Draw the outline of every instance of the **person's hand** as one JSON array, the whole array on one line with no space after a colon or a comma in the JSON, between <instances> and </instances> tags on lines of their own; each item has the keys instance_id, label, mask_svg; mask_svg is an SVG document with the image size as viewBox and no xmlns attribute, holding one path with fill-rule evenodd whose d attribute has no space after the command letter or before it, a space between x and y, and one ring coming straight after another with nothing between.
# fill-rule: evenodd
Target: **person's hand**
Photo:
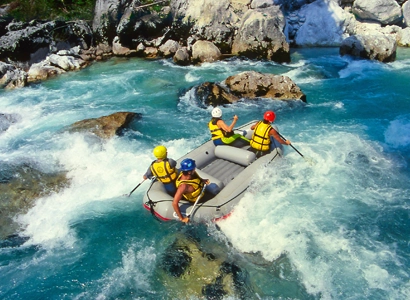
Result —
<instances>
[{"instance_id":1,"label":"person's hand","mask_svg":"<svg viewBox=\"0 0 410 300\"><path fill-rule=\"evenodd\" d=\"M147 176L143 175L143 179L146 180L147 178Z\"/></svg>"},{"instance_id":2,"label":"person's hand","mask_svg":"<svg viewBox=\"0 0 410 300\"><path fill-rule=\"evenodd\" d=\"M290 145L291 143L291 141L287 140L285 141L286 145Z\"/></svg>"},{"instance_id":3,"label":"person's hand","mask_svg":"<svg viewBox=\"0 0 410 300\"><path fill-rule=\"evenodd\" d=\"M182 222L186 224L189 222L189 218L187 217L185 217L181 219L180 218L181 222Z\"/></svg>"},{"instance_id":4,"label":"person's hand","mask_svg":"<svg viewBox=\"0 0 410 300\"><path fill-rule=\"evenodd\" d=\"M236 121L238 120L238 116L236 115L235 114L233 118L235 122Z\"/></svg>"},{"instance_id":5,"label":"person's hand","mask_svg":"<svg viewBox=\"0 0 410 300\"><path fill-rule=\"evenodd\" d=\"M208 179L203 179L203 182L208 185L210 184L210 180Z\"/></svg>"}]
</instances>

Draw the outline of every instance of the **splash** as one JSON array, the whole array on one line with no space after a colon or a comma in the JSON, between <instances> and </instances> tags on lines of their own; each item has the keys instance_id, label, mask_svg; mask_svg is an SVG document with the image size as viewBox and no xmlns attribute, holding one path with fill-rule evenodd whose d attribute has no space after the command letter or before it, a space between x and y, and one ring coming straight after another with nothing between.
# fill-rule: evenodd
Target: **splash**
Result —
<instances>
[{"instance_id":1,"label":"splash","mask_svg":"<svg viewBox=\"0 0 410 300\"><path fill-rule=\"evenodd\" d=\"M302 145L305 154L314 158L318 163L311 168L294 153L289 153L280 164L269 166L254 175L254 182L251 190L236 207L231 217L218 224L236 248L245 253L261 253L264 258L273 262L285 255L291 261L291 271L299 275L307 292L325 299L352 297L360 297L364 294L375 295L380 292L373 290L376 286L386 295L395 295L401 281L397 279L394 269L401 268L400 255L395 254L395 246L384 240L372 245L373 233L376 229L384 226L383 222L377 222L377 216L381 214L380 207L399 206L405 205L404 199L408 198L410 191L396 190L395 186L403 184L405 180L396 175L394 162L386 158L380 147L361 139L358 135L340 132L335 136L321 136L316 150Z\"/></svg>"}]
</instances>

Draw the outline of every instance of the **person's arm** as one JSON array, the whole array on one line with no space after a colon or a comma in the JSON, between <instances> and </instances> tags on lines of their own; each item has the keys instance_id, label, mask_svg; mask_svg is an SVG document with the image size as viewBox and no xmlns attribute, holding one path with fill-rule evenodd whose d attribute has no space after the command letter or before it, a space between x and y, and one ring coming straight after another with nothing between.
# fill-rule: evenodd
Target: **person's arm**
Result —
<instances>
[{"instance_id":1,"label":"person's arm","mask_svg":"<svg viewBox=\"0 0 410 300\"><path fill-rule=\"evenodd\" d=\"M253 130L254 130L256 126L258 123L257 121L254 125L252 125L250 129Z\"/></svg>"},{"instance_id":2,"label":"person's arm","mask_svg":"<svg viewBox=\"0 0 410 300\"><path fill-rule=\"evenodd\" d=\"M186 186L185 184L181 184L178 188L174 196L174 198L172 204L174 210L178 216L180 221L186 223L190 220L189 219L188 217L183 218L179 208L178 202L182 199L182 196L186 188Z\"/></svg>"},{"instance_id":3,"label":"person's arm","mask_svg":"<svg viewBox=\"0 0 410 300\"><path fill-rule=\"evenodd\" d=\"M149 167L146 172L143 176L143 179L148 179L149 177L149 179L153 177L152 170L151 172L151 167Z\"/></svg>"},{"instance_id":4,"label":"person's arm","mask_svg":"<svg viewBox=\"0 0 410 300\"><path fill-rule=\"evenodd\" d=\"M282 139L276 130L272 128L269 133L269 135L271 135L281 144L289 145L292 143L288 140L284 139Z\"/></svg>"},{"instance_id":5,"label":"person's arm","mask_svg":"<svg viewBox=\"0 0 410 300\"><path fill-rule=\"evenodd\" d=\"M220 120L218 120L217 125L226 132L232 132L233 129L238 119L238 116L236 115L234 115L232 123L228 126L225 123L222 119Z\"/></svg>"}]
</instances>

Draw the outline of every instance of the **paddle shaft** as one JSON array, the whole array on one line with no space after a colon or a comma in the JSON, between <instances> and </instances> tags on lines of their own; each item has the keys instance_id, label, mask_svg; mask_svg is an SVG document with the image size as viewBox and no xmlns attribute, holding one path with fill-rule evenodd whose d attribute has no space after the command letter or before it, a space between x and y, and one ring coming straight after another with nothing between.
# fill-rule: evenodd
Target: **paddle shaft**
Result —
<instances>
[{"instance_id":1,"label":"paddle shaft","mask_svg":"<svg viewBox=\"0 0 410 300\"><path fill-rule=\"evenodd\" d=\"M304 155L297 150L292 144L289 144L300 156L304 158ZM282 139L287 140L286 138L277 131L277 132Z\"/></svg>"},{"instance_id":2,"label":"paddle shaft","mask_svg":"<svg viewBox=\"0 0 410 300\"><path fill-rule=\"evenodd\" d=\"M205 184L201 191L200 195L198 195L197 199L194 204L191 210L191 211L185 216L189 218L198 202L202 197L204 195L205 189L207 185Z\"/></svg>"},{"instance_id":3,"label":"paddle shaft","mask_svg":"<svg viewBox=\"0 0 410 300\"><path fill-rule=\"evenodd\" d=\"M135 186L133 190L129 193L128 197L130 197L133 192L144 182L145 182L146 179L144 179L144 180L140 182L137 186Z\"/></svg>"}]
</instances>

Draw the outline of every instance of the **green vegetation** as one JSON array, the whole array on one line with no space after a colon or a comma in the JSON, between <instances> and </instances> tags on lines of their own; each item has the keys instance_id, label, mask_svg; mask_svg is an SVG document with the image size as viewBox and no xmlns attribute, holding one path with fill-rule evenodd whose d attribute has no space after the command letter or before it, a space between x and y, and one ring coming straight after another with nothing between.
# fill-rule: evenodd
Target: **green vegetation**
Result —
<instances>
[{"instance_id":1,"label":"green vegetation","mask_svg":"<svg viewBox=\"0 0 410 300\"><path fill-rule=\"evenodd\" d=\"M93 18L96 0L13 0L0 0L0 4L1 6L9 4L11 9L10 14L13 17L18 20L25 21L30 21L35 19L42 20L82 20L91 21ZM140 0L140 6L144 6L146 9L159 12L163 6L169 5L169 0L164 1L160 0Z\"/></svg>"},{"instance_id":2,"label":"green vegetation","mask_svg":"<svg viewBox=\"0 0 410 300\"><path fill-rule=\"evenodd\" d=\"M10 15L15 18L22 21L30 21L35 19L48 20L53 20L57 19L66 20L75 20L79 19L86 20L92 20L93 18L94 9L96 0L17 0L13 1L7 0L0 0L0 5L10 4L11 12L10 10Z\"/></svg>"}]
</instances>

